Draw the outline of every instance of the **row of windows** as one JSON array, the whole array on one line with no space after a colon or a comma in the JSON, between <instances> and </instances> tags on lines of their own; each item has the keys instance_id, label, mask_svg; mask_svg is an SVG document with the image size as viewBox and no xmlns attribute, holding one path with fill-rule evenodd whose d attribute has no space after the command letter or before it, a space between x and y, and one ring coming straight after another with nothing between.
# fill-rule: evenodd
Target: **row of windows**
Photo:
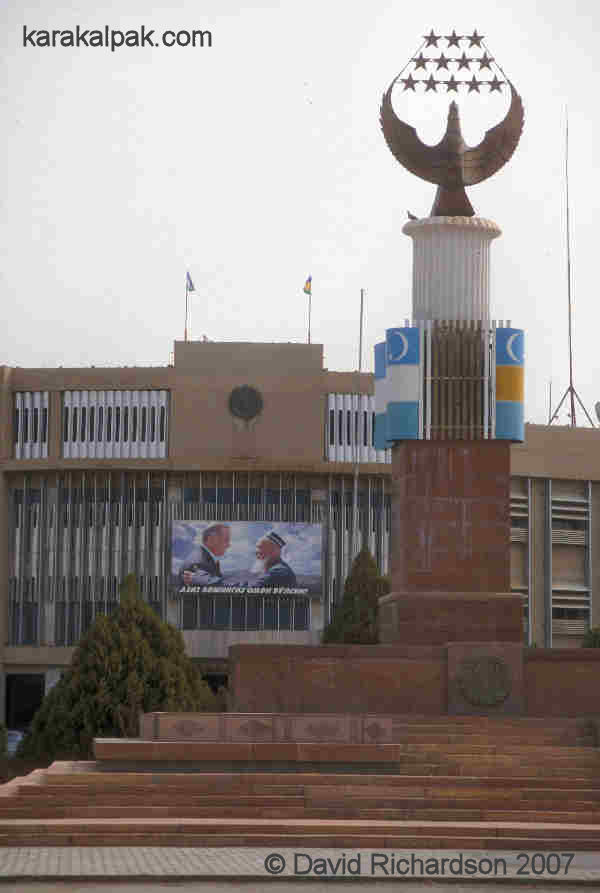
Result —
<instances>
[{"instance_id":1,"label":"row of windows","mask_svg":"<svg viewBox=\"0 0 600 893\"><path fill-rule=\"evenodd\" d=\"M166 408L162 406L157 418L157 407L106 407L84 407L63 407L63 441L82 442L149 442L154 444L157 440L164 444L166 429Z\"/></svg>"},{"instance_id":2,"label":"row of windows","mask_svg":"<svg viewBox=\"0 0 600 893\"><path fill-rule=\"evenodd\" d=\"M63 600L68 587L71 592L77 592L81 586L84 597L91 601L94 596L91 589L94 587L95 599L101 601L108 598L116 601L120 583L117 575L111 576L98 576L92 584L92 576L82 577L75 576L69 577L61 576L57 578L57 601ZM142 576L138 578L139 589L142 594L148 593L150 601L159 590L159 576ZM23 577L23 593L25 601L35 592L36 582L36 577ZM17 577L12 577L9 582L10 591L14 597L17 587Z\"/></svg>"},{"instance_id":3,"label":"row of windows","mask_svg":"<svg viewBox=\"0 0 600 893\"><path fill-rule=\"evenodd\" d=\"M185 596L182 605L182 629L241 630L292 630L305 631L309 629L310 619L309 599L301 597L294 598L263 596ZM120 604L114 597L100 600L66 601L62 600L55 602L54 623L54 645L75 645L88 630L97 616L112 616ZM21 644L35 644L38 639L38 603L33 601L18 602L12 598L9 604L9 642ZM161 616L162 606L159 600L150 600L149 605Z\"/></svg>"},{"instance_id":4,"label":"row of windows","mask_svg":"<svg viewBox=\"0 0 600 893\"><path fill-rule=\"evenodd\" d=\"M86 526L91 528L111 526L117 527L121 526L121 517L124 526L131 527L143 527L148 523L154 526L159 526L162 518L161 510L162 504L156 502L148 503L140 501L135 504L126 502L121 512L121 506L119 502L88 504L83 511L81 504L65 505L59 511L59 516L62 521L62 527L67 528L70 524L74 527ZM33 530L38 527L40 517L39 506L33 505L30 510L30 525ZM55 523L55 506L49 506L47 517L47 528L52 529ZM20 529L22 525L22 512L18 505L15 514L15 529Z\"/></svg>"},{"instance_id":5,"label":"row of windows","mask_svg":"<svg viewBox=\"0 0 600 893\"><path fill-rule=\"evenodd\" d=\"M47 443L48 429L48 410L45 406L41 408L36 407L32 408L15 409L14 422L14 437L15 443L38 443L43 444Z\"/></svg>"},{"instance_id":6,"label":"row of windows","mask_svg":"<svg viewBox=\"0 0 600 893\"><path fill-rule=\"evenodd\" d=\"M375 436L375 412L370 413L366 410L362 410L362 425L360 420L361 412L357 411L337 409L338 417L338 424L337 428L339 445L344 445L344 442L348 445L359 443L361 432L362 436L363 447L369 446L369 426L371 430L370 442L373 443ZM330 408L329 413L329 446L335 446L335 416L336 410ZM352 415L354 415L354 437L352 437ZM346 416L346 425L344 425L344 412Z\"/></svg>"},{"instance_id":7,"label":"row of windows","mask_svg":"<svg viewBox=\"0 0 600 893\"><path fill-rule=\"evenodd\" d=\"M309 599L304 597L244 596L201 596L187 595L182 599L182 630L197 629L266 630L308 630L310 621L309 612Z\"/></svg>"}]
</instances>

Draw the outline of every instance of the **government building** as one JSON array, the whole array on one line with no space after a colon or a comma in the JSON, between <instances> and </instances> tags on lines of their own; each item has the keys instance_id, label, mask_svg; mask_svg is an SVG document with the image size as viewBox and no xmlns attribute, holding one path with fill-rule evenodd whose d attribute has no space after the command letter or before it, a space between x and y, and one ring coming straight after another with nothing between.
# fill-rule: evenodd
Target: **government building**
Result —
<instances>
[{"instance_id":1,"label":"government building","mask_svg":"<svg viewBox=\"0 0 600 893\"><path fill-rule=\"evenodd\" d=\"M45 692L69 663L74 647L98 614L110 614L117 604L119 583L128 573L135 573L143 596L159 615L181 629L188 652L207 678L226 678L228 647L236 643L315 644L342 593L352 556L366 541L383 574L388 571L390 512L390 449L375 449L374 375L324 370L320 344L175 342L172 364L159 367L23 369L3 366L0 411L0 652L2 715L9 728L25 727ZM578 647L588 627L600 624L600 432L592 429L525 425L525 443L511 446L511 586L523 599L523 642L540 647ZM271 542L279 549L282 532L317 531L319 585L267 592L234 584L227 592L181 584L185 567L176 563L180 544L173 531L195 531L192 522L207 522L197 530L221 527L275 532Z\"/></svg>"}]
</instances>

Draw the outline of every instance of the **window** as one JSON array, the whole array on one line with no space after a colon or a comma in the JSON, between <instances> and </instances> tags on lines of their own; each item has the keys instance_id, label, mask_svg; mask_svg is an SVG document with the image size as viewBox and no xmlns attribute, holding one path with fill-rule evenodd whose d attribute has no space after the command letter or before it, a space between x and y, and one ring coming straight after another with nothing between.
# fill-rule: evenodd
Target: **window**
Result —
<instances>
[{"instance_id":1,"label":"window","mask_svg":"<svg viewBox=\"0 0 600 893\"><path fill-rule=\"evenodd\" d=\"M112 407L108 406L106 416L107 417L106 428L106 441L111 443L112 437Z\"/></svg>"},{"instance_id":2,"label":"window","mask_svg":"<svg viewBox=\"0 0 600 893\"><path fill-rule=\"evenodd\" d=\"M165 441L166 427L166 409L163 405L160 409L160 441L163 442Z\"/></svg>"},{"instance_id":3,"label":"window","mask_svg":"<svg viewBox=\"0 0 600 893\"><path fill-rule=\"evenodd\" d=\"M14 436L15 443L19 443L19 410L15 408L14 419L14 426L15 438Z\"/></svg>"},{"instance_id":4,"label":"window","mask_svg":"<svg viewBox=\"0 0 600 893\"><path fill-rule=\"evenodd\" d=\"M199 602L199 627L202 629L212 628L213 624L214 608L214 598L208 596L200 595L198 600Z\"/></svg>"},{"instance_id":5,"label":"window","mask_svg":"<svg viewBox=\"0 0 600 893\"><path fill-rule=\"evenodd\" d=\"M232 629L237 630L244 630L246 622L246 601L244 596L232 596Z\"/></svg>"},{"instance_id":6,"label":"window","mask_svg":"<svg viewBox=\"0 0 600 893\"><path fill-rule=\"evenodd\" d=\"M38 443L39 419L39 412L38 408L34 408L33 411L32 437L32 443Z\"/></svg>"},{"instance_id":7,"label":"window","mask_svg":"<svg viewBox=\"0 0 600 893\"><path fill-rule=\"evenodd\" d=\"M47 443L47 428L48 414L48 410L45 406L42 410L41 443Z\"/></svg>"},{"instance_id":8,"label":"window","mask_svg":"<svg viewBox=\"0 0 600 893\"><path fill-rule=\"evenodd\" d=\"M127 442L129 438L129 408L124 406L123 411L123 441Z\"/></svg>"},{"instance_id":9,"label":"window","mask_svg":"<svg viewBox=\"0 0 600 893\"><path fill-rule=\"evenodd\" d=\"M365 447L368 446L368 414L366 410L363 413L363 423L364 421L363 427L364 431L363 436L363 444Z\"/></svg>"},{"instance_id":10,"label":"window","mask_svg":"<svg viewBox=\"0 0 600 893\"><path fill-rule=\"evenodd\" d=\"M263 628L266 630L273 630L277 629L277 606L275 597L267 596L264 599L263 611L264 609L264 619Z\"/></svg>"},{"instance_id":11,"label":"window","mask_svg":"<svg viewBox=\"0 0 600 893\"><path fill-rule=\"evenodd\" d=\"M332 408L329 411L329 445L334 447L335 441L335 412Z\"/></svg>"},{"instance_id":12,"label":"window","mask_svg":"<svg viewBox=\"0 0 600 893\"><path fill-rule=\"evenodd\" d=\"M214 625L216 628L227 629L230 625L230 598L227 596L219 596L215 598L215 621Z\"/></svg>"},{"instance_id":13,"label":"window","mask_svg":"<svg viewBox=\"0 0 600 893\"><path fill-rule=\"evenodd\" d=\"M104 409L101 405L98 409L98 422L97 437L97 441L100 442L103 436L104 418Z\"/></svg>"},{"instance_id":14,"label":"window","mask_svg":"<svg viewBox=\"0 0 600 893\"><path fill-rule=\"evenodd\" d=\"M249 630L257 630L261 628L262 604L262 597L249 596L247 599L246 624L246 628Z\"/></svg>"},{"instance_id":15,"label":"window","mask_svg":"<svg viewBox=\"0 0 600 893\"><path fill-rule=\"evenodd\" d=\"M351 411L347 409L347 444L350 445L351 443Z\"/></svg>"},{"instance_id":16,"label":"window","mask_svg":"<svg viewBox=\"0 0 600 893\"><path fill-rule=\"evenodd\" d=\"M306 598L295 598L294 613L294 630L307 630L309 627L309 600Z\"/></svg>"},{"instance_id":17,"label":"window","mask_svg":"<svg viewBox=\"0 0 600 893\"><path fill-rule=\"evenodd\" d=\"M338 425L339 441L339 445L343 445L343 410L338 410Z\"/></svg>"},{"instance_id":18,"label":"window","mask_svg":"<svg viewBox=\"0 0 600 893\"><path fill-rule=\"evenodd\" d=\"M182 628L185 630L197 628L197 601L195 595L184 595L182 603Z\"/></svg>"},{"instance_id":19,"label":"window","mask_svg":"<svg viewBox=\"0 0 600 893\"><path fill-rule=\"evenodd\" d=\"M94 439L95 427L95 406L91 406L89 413L89 433L88 438L91 443Z\"/></svg>"},{"instance_id":20,"label":"window","mask_svg":"<svg viewBox=\"0 0 600 893\"><path fill-rule=\"evenodd\" d=\"M145 443L146 441L147 417L147 408L142 406L141 419L141 425L140 440Z\"/></svg>"},{"instance_id":21,"label":"window","mask_svg":"<svg viewBox=\"0 0 600 893\"><path fill-rule=\"evenodd\" d=\"M87 411L86 407L82 407L81 410L80 438L81 442L85 442L86 438L87 424Z\"/></svg>"},{"instance_id":22,"label":"window","mask_svg":"<svg viewBox=\"0 0 600 893\"><path fill-rule=\"evenodd\" d=\"M29 440L29 411L26 407L23 410L23 443L27 443Z\"/></svg>"},{"instance_id":23,"label":"window","mask_svg":"<svg viewBox=\"0 0 600 893\"><path fill-rule=\"evenodd\" d=\"M138 407L133 407L132 412L132 433L131 438L132 442L137 441L138 411Z\"/></svg>"},{"instance_id":24,"label":"window","mask_svg":"<svg viewBox=\"0 0 600 893\"><path fill-rule=\"evenodd\" d=\"M72 427L71 440L75 443L77 439L78 427L77 423L78 421L77 407L72 407Z\"/></svg>"},{"instance_id":25,"label":"window","mask_svg":"<svg viewBox=\"0 0 600 893\"><path fill-rule=\"evenodd\" d=\"M120 438L120 431L121 411L120 407L115 407L115 442L119 442Z\"/></svg>"},{"instance_id":26,"label":"window","mask_svg":"<svg viewBox=\"0 0 600 893\"><path fill-rule=\"evenodd\" d=\"M292 625L292 599L281 597L279 600L279 630L290 630Z\"/></svg>"}]
</instances>

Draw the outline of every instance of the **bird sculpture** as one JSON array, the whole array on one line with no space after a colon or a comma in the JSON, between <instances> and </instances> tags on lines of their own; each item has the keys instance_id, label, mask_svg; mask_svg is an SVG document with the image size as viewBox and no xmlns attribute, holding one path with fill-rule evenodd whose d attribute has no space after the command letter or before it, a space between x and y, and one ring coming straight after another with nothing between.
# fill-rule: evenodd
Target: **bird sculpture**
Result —
<instances>
[{"instance_id":1,"label":"bird sculpture","mask_svg":"<svg viewBox=\"0 0 600 893\"><path fill-rule=\"evenodd\" d=\"M380 113L380 121L384 137L390 150L397 160L409 171L419 177L438 186L430 216L473 216L475 212L465 191L465 187L481 182L496 173L510 158L516 149L523 129L524 113L521 99L510 82L511 102L506 116L499 124L487 131L482 141L475 147L468 147L462 137L458 107L455 101L450 102L446 131L441 141L436 146L429 146L423 143L418 136L415 128L398 118L393 108L391 96L395 80L383 95Z\"/></svg>"}]
</instances>

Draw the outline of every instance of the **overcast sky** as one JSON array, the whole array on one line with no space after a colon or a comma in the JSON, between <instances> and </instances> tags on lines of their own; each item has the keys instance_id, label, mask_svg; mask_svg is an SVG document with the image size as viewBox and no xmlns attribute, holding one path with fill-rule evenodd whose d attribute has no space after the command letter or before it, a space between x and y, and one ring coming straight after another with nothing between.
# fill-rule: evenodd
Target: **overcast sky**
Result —
<instances>
[{"instance_id":1,"label":"overcast sky","mask_svg":"<svg viewBox=\"0 0 600 893\"><path fill-rule=\"evenodd\" d=\"M411 4L376 1L354 5L338 0L287 0L257 4L218 0L161 4L146 0L123 0L113 6L87 0L71 3L2 1L2 118L5 185L1 220L2 290L7 322L0 331L0 362L25 366L167 364L174 339L183 337L186 268L194 279L190 333L219 341L304 341L307 329L307 301L301 290L309 272L313 278L313 341L323 343L327 369L348 371L357 367L360 287L366 288L365 369L373 369L373 346L390 326L402 324L411 307L411 240L401 233L409 210L420 217L428 215L436 188L403 170L388 151L377 124L381 94L432 28L441 34L478 32L524 99L525 133L511 162L490 180L468 191L477 214L497 221L504 235L492 244L492 315L526 329L526 420L547 420L549 381L555 403L568 384L564 174L564 104L569 109L575 369L575 385L591 413L600 396L598 265L598 158L600 154L600 105L597 100L599 11L597 2L545 3L522 0L497 6L475 2ZM23 25L30 29L140 28L211 30L212 48L23 48ZM445 128L448 96L409 97L400 90L394 105L428 143L439 140ZM506 112L508 94L458 96L464 136L472 145Z\"/></svg>"}]
</instances>

